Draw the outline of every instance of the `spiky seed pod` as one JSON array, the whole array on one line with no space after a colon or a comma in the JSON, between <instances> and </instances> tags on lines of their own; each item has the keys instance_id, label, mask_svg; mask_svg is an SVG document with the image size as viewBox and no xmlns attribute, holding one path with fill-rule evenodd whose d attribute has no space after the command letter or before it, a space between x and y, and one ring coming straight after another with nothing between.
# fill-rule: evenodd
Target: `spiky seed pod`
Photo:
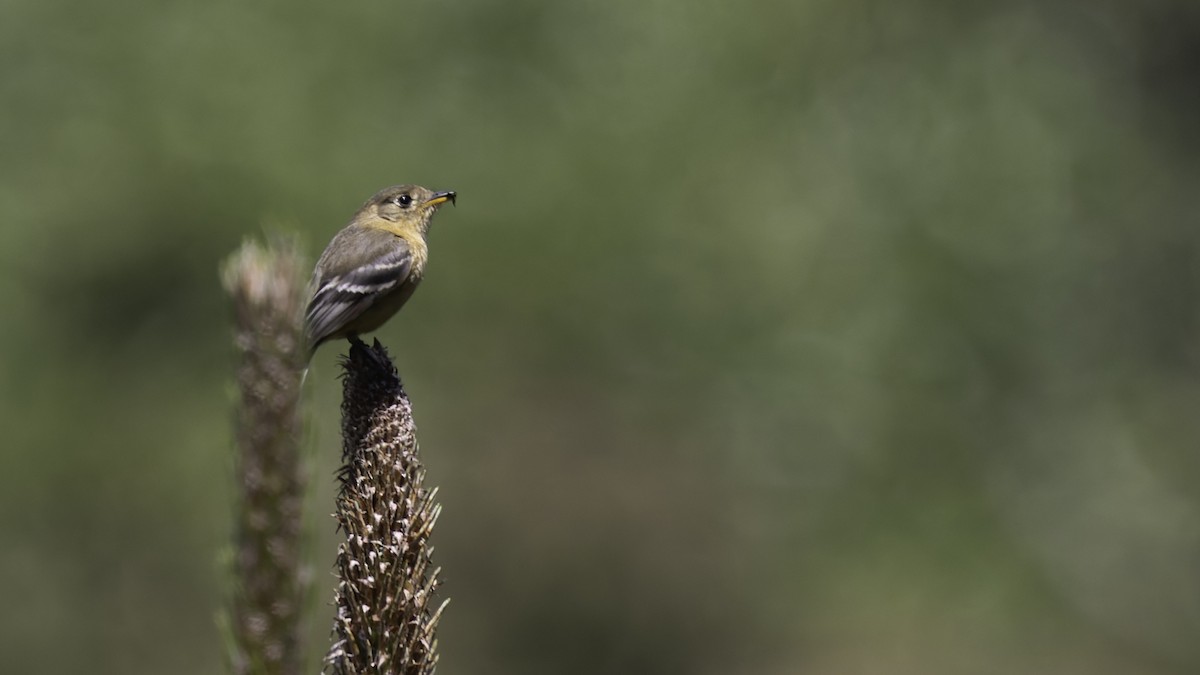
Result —
<instances>
[{"instance_id":1,"label":"spiky seed pod","mask_svg":"<svg viewBox=\"0 0 1200 675\"><path fill-rule=\"evenodd\" d=\"M326 672L338 675L432 675L437 662L436 628L445 603L434 609L433 596L439 584L439 570L432 567L429 539L441 507L435 503L436 490L426 490L410 402L386 350L376 341L373 347L354 340L344 366L343 434L344 462L340 475L341 486L335 517L345 537L339 548L336 565L339 579L335 596L336 614L331 647L326 658Z\"/></svg>"}]
</instances>

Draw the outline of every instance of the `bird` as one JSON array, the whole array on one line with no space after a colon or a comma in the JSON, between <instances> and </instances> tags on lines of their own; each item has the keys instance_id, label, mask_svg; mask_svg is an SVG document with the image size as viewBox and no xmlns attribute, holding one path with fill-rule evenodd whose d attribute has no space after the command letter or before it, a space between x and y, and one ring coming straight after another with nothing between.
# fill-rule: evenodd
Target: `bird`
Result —
<instances>
[{"instance_id":1,"label":"bird","mask_svg":"<svg viewBox=\"0 0 1200 675\"><path fill-rule=\"evenodd\" d=\"M427 235L434 213L446 203L456 204L456 191L435 191L416 185L396 185L382 189L364 203L346 226L334 236L317 261L310 284L311 296L304 318L304 330L310 360L320 344L344 337L352 343L359 342L359 335L377 330L406 303L422 280L428 258Z\"/></svg>"}]
</instances>

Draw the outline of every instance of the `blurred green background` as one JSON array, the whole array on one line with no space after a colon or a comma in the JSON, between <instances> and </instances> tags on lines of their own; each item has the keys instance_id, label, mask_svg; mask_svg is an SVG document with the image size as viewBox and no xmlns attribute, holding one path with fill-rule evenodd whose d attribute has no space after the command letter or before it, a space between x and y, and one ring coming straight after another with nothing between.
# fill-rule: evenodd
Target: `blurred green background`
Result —
<instances>
[{"instance_id":1,"label":"blurred green background","mask_svg":"<svg viewBox=\"0 0 1200 675\"><path fill-rule=\"evenodd\" d=\"M216 266L243 239L271 226L300 231L314 256L370 193L398 181L459 190L459 204L437 218L426 285L379 337L391 347L415 403L426 461L445 508L435 539L451 602L440 632L444 673L1180 674L1200 671L1200 222L1200 13L1191 2L671 1L175 2L0 2L0 440L0 650L11 673L220 673L222 561L232 525L230 328ZM335 539L330 513L339 451L337 347L320 353L310 375L315 656L327 646Z\"/></svg>"}]
</instances>

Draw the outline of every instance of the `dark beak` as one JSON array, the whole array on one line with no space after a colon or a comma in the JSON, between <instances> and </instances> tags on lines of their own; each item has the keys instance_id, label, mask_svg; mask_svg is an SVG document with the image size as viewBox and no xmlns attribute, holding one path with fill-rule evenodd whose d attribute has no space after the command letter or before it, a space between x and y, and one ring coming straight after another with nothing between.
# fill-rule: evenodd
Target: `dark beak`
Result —
<instances>
[{"instance_id":1,"label":"dark beak","mask_svg":"<svg viewBox=\"0 0 1200 675\"><path fill-rule=\"evenodd\" d=\"M456 191L443 191L434 193L432 197L426 202L426 206L434 206L439 205L447 201L456 204Z\"/></svg>"}]
</instances>

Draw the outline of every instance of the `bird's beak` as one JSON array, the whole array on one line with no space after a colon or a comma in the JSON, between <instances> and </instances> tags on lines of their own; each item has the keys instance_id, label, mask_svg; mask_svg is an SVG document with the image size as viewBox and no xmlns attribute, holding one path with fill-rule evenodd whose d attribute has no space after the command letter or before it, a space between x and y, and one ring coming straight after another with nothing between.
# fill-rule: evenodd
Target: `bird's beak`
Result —
<instances>
[{"instance_id":1,"label":"bird's beak","mask_svg":"<svg viewBox=\"0 0 1200 675\"><path fill-rule=\"evenodd\" d=\"M456 192L452 191L435 192L432 197L427 201L425 202L425 206L430 207L439 205L447 201L451 202L452 204L456 203Z\"/></svg>"}]
</instances>

